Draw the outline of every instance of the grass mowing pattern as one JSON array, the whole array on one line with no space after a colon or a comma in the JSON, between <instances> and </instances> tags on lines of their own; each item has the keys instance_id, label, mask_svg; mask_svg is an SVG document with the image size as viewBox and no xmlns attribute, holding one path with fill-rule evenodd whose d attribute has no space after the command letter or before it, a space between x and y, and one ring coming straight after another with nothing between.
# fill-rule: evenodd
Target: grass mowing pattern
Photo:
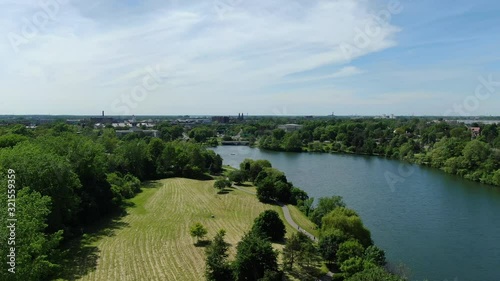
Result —
<instances>
[{"instance_id":1,"label":"grass mowing pattern","mask_svg":"<svg viewBox=\"0 0 500 281\"><path fill-rule=\"evenodd\" d=\"M235 247L245 232L249 230L255 218L263 211L267 209L273 209L279 213L287 228L287 236L294 231L285 221L280 207L260 203L255 196L237 190L229 189L227 194L217 194L212 181L200 181L176 178L159 181L161 186L157 188L147 188L130 201L136 205L128 209L129 214L120 220L123 227L114 231L112 236L101 238L95 244L99 249L99 257L96 270L91 272L84 276L79 280L92 281L101 281L118 280L122 281L143 280L203 280L205 256L203 247L195 247L193 238L189 234L189 227L196 222L202 223L209 231L207 238L212 238L218 230L222 228L226 230L226 241L231 244L231 259L235 253ZM283 245L274 244L276 249L282 249Z\"/></svg>"}]
</instances>

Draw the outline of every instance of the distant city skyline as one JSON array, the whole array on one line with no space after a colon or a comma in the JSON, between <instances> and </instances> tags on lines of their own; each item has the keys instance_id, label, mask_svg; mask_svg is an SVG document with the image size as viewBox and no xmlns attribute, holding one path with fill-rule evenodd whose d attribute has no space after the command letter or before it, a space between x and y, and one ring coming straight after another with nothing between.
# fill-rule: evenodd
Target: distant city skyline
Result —
<instances>
[{"instance_id":1,"label":"distant city skyline","mask_svg":"<svg viewBox=\"0 0 500 281\"><path fill-rule=\"evenodd\" d=\"M98 115L104 110L107 115L237 115L242 112L252 115L329 115L348 116L353 115L376 116L385 114L399 116L487 116L500 114L500 35L500 3L486 0L470 1L341 0L337 1L273 0L262 1L218 0L213 1L143 0L78 1L68 0L22 1L8 0L0 2L0 60L2 64L0 71L0 114Z\"/></svg>"}]
</instances>

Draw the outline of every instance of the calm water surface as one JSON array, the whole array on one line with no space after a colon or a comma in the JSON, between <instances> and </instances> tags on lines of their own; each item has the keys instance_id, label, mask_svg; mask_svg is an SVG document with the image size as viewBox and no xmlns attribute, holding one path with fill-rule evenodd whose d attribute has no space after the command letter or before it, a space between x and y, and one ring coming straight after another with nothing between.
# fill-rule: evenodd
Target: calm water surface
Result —
<instances>
[{"instance_id":1,"label":"calm water surface","mask_svg":"<svg viewBox=\"0 0 500 281\"><path fill-rule=\"evenodd\" d=\"M347 205L358 212L369 229L376 244L385 250L391 264L403 264L409 269L411 280L488 281L500 281L500 189L465 180L430 168L404 164L398 161L375 157L328 154L272 152L249 147L221 146L213 150L222 156L225 164L237 167L246 158L269 160L275 167L285 172L288 179L295 185L307 191L309 196L317 198L335 195L342 196Z\"/></svg>"}]
</instances>

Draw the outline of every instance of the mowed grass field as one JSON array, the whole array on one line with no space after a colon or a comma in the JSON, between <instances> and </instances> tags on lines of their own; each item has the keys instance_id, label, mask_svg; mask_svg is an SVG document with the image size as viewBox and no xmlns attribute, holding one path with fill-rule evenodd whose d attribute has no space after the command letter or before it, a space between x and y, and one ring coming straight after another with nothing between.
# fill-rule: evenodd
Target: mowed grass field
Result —
<instances>
[{"instance_id":1,"label":"mowed grass field","mask_svg":"<svg viewBox=\"0 0 500 281\"><path fill-rule=\"evenodd\" d=\"M91 281L107 281L118 280L123 281L162 280L204 280L205 255L203 247L195 247L193 238L189 234L189 227L196 222L201 222L208 230L207 238L211 240L219 229L226 229L226 241L231 244L231 259L236 251L236 246L245 232L249 230L255 218L263 211L267 209L274 209L279 213L287 228L287 237L294 231L286 222L280 207L262 204L253 195L237 190L229 189L227 194L217 194L213 186L213 181L201 181L176 178L158 181L159 187L146 188L131 201L135 205L127 210L128 214L119 221L122 227L113 231L113 235L102 237L93 244L99 249L96 269L83 276L80 280ZM282 249L283 245L274 244L275 249Z\"/></svg>"}]
</instances>

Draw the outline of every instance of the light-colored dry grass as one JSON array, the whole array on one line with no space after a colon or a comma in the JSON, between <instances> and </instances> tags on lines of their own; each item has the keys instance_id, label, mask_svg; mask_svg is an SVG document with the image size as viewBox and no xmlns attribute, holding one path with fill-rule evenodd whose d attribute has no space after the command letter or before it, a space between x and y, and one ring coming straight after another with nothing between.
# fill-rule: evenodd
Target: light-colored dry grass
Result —
<instances>
[{"instance_id":1,"label":"light-colored dry grass","mask_svg":"<svg viewBox=\"0 0 500 281\"><path fill-rule=\"evenodd\" d=\"M226 229L226 241L231 244L231 256L234 255L236 245L244 233L249 230L255 218L264 210L271 209L278 211L287 228L287 235L294 231L284 220L281 208L260 203L254 196L238 190L232 190L226 194L218 195L213 187L213 181L200 181L176 178L159 181L161 187L145 189L131 201L136 205L128 209L129 214L121 220L127 226L116 230L113 236L101 238L95 244L99 249L99 258L96 270L85 275L79 280L92 281L107 281L114 280L127 281L146 280L150 281L159 280L204 280L204 248L195 246L193 238L189 234L189 227L196 222L200 222L208 228L208 238L212 238L219 229ZM280 249L284 246L275 244L275 248Z\"/></svg>"}]
</instances>

